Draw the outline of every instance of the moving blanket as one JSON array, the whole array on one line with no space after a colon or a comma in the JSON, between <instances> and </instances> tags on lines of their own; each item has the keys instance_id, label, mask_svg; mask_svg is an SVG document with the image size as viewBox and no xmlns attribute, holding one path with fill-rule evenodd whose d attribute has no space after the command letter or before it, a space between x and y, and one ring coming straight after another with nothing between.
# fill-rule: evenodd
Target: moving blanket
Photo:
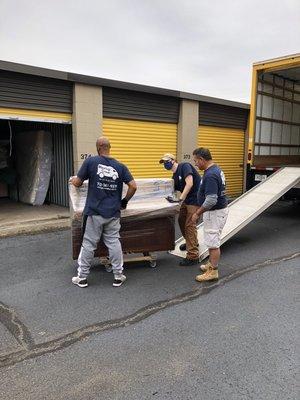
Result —
<instances>
[{"instance_id":1,"label":"moving blanket","mask_svg":"<svg viewBox=\"0 0 300 400\"><path fill-rule=\"evenodd\" d=\"M121 211L121 219L125 222L132 220L140 220L161 217L173 216L179 212L179 205L176 203L169 203L165 198L165 197L174 195L174 181L171 179L154 178L152 179L135 179L138 188L133 198L130 200L126 209ZM85 204L88 186L88 181L85 181L81 187L77 188L70 184L69 186L71 217L72 220L76 220L81 219L82 214ZM123 190L123 196L125 196L127 189L127 185L124 185Z\"/></svg>"}]
</instances>

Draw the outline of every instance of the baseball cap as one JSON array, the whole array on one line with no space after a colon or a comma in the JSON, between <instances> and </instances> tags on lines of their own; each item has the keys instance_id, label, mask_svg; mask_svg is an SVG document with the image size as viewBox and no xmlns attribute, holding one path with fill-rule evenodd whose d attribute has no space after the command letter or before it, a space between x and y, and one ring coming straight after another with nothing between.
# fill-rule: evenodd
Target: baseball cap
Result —
<instances>
[{"instance_id":1,"label":"baseball cap","mask_svg":"<svg viewBox=\"0 0 300 400\"><path fill-rule=\"evenodd\" d=\"M159 161L159 163L163 163L170 160L176 160L176 158L173 154L169 153L167 153L163 155Z\"/></svg>"}]
</instances>

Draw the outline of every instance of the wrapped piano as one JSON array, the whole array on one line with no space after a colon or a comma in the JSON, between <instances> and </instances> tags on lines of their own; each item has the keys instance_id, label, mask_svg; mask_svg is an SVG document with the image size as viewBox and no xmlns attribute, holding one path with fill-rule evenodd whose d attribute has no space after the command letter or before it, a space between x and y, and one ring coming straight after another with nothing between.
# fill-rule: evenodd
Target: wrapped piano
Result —
<instances>
[{"instance_id":1,"label":"wrapped piano","mask_svg":"<svg viewBox=\"0 0 300 400\"><path fill-rule=\"evenodd\" d=\"M165 251L174 249L175 243L175 216L178 212L179 208L177 203L169 203L165 198L174 194L174 184L172 179L157 178L155 179L136 179L138 188L134 197L130 200L126 209L121 211L121 243L124 254L140 253L144 256L132 259L135 261L141 259L149 261L152 267L156 266L155 258L149 253L159 251ZM77 259L79 254L82 241L84 226L84 221L83 212L87 194L88 184L86 180L81 187L77 188L69 184L71 220L73 259ZM95 253L95 257L103 258L107 257L107 250L101 240ZM125 195L127 188L124 184L123 194Z\"/></svg>"}]
</instances>

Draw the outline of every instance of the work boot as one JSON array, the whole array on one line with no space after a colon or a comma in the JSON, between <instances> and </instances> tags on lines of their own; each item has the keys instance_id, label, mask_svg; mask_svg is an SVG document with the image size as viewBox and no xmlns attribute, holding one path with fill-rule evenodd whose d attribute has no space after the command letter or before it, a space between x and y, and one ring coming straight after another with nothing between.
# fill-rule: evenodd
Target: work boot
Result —
<instances>
[{"instance_id":1,"label":"work boot","mask_svg":"<svg viewBox=\"0 0 300 400\"><path fill-rule=\"evenodd\" d=\"M199 259L191 259L185 258L179 262L179 265L182 266L189 266L194 265L199 263Z\"/></svg>"},{"instance_id":2,"label":"work boot","mask_svg":"<svg viewBox=\"0 0 300 400\"><path fill-rule=\"evenodd\" d=\"M180 251L186 251L186 243L184 243L179 246Z\"/></svg>"},{"instance_id":3,"label":"work boot","mask_svg":"<svg viewBox=\"0 0 300 400\"><path fill-rule=\"evenodd\" d=\"M179 248L181 251L186 251L187 250L186 243L184 243L180 245ZM197 244L197 247L199 247L199 244Z\"/></svg>"},{"instance_id":4,"label":"work boot","mask_svg":"<svg viewBox=\"0 0 300 400\"><path fill-rule=\"evenodd\" d=\"M204 282L209 281L218 280L218 269L215 269L210 266L209 266L207 270L204 274L197 275L195 279L199 282Z\"/></svg>"},{"instance_id":5,"label":"work boot","mask_svg":"<svg viewBox=\"0 0 300 400\"><path fill-rule=\"evenodd\" d=\"M204 272L206 272L210 266L211 268L212 266L210 262L209 260L206 264L201 264L199 268Z\"/></svg>"}]
</instances>

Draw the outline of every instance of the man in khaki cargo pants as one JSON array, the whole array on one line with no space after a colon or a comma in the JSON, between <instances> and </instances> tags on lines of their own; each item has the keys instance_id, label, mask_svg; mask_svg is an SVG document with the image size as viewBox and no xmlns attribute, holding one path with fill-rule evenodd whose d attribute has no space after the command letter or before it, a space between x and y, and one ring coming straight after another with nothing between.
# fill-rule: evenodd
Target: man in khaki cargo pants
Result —
<instances>
[{"instance_id":1,"label":"man in khaki cargo pants","mask_svg":"<svg viewBox=\"0 0 300 400\"><path fill-rule=\"evenodd\" d=\"M197 193L201 179L199 174L191 164L186 162L177 163L175 156L169 153L167 153L161 158L159 162L164 165L164 168L173 172L174 188L181 193L179 200L181 204L178 221L182 234L186 241L187 242L179 247L181 251L187 250L186 258L178 263L183 266L187 266L197 264L199 261L199 254L198 245L196 224L191 218L198 208L197 205Z\"/></svg>"}]
</instances>

